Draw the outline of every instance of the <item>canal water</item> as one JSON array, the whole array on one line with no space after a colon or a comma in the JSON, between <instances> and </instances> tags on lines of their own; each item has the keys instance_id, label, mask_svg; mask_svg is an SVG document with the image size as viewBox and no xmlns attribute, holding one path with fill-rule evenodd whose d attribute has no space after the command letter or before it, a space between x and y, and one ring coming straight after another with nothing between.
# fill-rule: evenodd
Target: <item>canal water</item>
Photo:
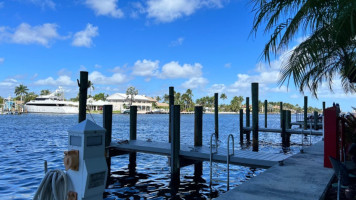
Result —
<instances>
[{"instance_id":1,"label":"canal water","mask_svg":"<svg viewBox=\"0 0 356 200\"><path fill-rule=\"evenodd\" d=\"M0 115L0 199L32 199L44 175L44 161L48 161L48 169L64 169L63 162L63 152L67 150L68 136L67 130L76 124L78 119L77 115L33 114L26 114L22 115ZM112 170L114 179L104 193L106 200L117 199L169 199L173 196L170 191L170 170L167 157L162 156L138 153L136 162L137 166L135 176L130 176L128 167L129 159L128 155L119 156L112 159ZM203 162L203 174L200 179L194 179L194 166L188 166L181 169L180 183L175 199L204 199L215 198L226 191L226 182L227 177L226 164L213 164L213 187L209 189L209 162ZM137 140L168 142L168 115L138 115L137 124ZM233 134L235 138L235 150L242 149L248 151L252 150L252 146L239 144L239 115L219 115L219 130L220 146L226 147L228 135ZM230 184L231 188L235 187L264 171L260 169L230 165ZM282 153L280 133L259 133L260 151L275 153ZM129 139L129 115L115 114L113 118L113 141L120 141ZM194 115L181 115L181 144L194 144ZM214 114L203 114L203 145L209 146L210 135L214 132ZM294 154L300 151L302 140L304 144L314 143L322 139L316 136L304 138L300 135L291 135L291 148L288 153ZM270 114L268 118L268 128L279 128L280 121L278 114ZM95 114L86 116L87 118L102 126L102 115ZM260 126L264 125L264 115L260 115Z\"/></svg>"}]
</instances>

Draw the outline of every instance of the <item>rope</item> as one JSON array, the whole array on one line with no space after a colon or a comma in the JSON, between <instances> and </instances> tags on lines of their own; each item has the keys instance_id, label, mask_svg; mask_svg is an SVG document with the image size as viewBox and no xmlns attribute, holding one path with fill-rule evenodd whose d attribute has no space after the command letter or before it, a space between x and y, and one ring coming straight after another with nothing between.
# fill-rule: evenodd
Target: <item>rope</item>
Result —
<instances>
[{"instance_id":1,"label":"rope","mask_svg":"<svg viewBox=\"0 0 356 200\"><path fill-rule=\"evenodd\" d=\"M52 171L47 172L36 192L34 196L33 200L61 200L66 199L67 193L67 184L68 180L67 176L65 172L60 170L50 170Z\"/></svg>"}]
</instances>

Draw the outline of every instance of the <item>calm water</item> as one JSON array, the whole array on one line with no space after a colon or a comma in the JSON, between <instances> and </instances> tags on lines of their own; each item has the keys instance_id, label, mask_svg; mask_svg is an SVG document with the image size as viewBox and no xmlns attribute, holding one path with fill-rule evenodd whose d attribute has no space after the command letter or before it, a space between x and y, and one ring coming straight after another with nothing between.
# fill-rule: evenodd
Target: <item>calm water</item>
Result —
<instances>
[{"instance_id":1,"label":"calm water","mask_svg":"<svg viewBox=\"0 0 356 200\"><path fill-rule=\"evenodd\" d=\"M44 161L48 160L48 169L64 169L62 162L64 152L67 148L68 129L77 123L77 115L31 114L19 115L21 116L7 115L0 115L0 132L1 136L0 145L0 199L32 199L34 194L44 175ZM129 156L125 155L119 156L112 159L113 182L105 192L106 199L168 199L172 197L169 189L170 177L170 170L167 157L137 153L137 159L136 176L130 176L128 168ZM181 169L181 183L178 191L177 198L186 199L206 199L217 196L226 191L226 183L220 182L226 180L226 164L214 164L214 170L213 179L216 180L211 192L209 188L209 162L203 162L203 174L200 180L194 179L194 166L188 166ZM168 142L168 115L138 115L137 140L148 140L164 142ZM219 115L220 134L221 146L227 146L227 134L235 134L235 149L243 149L251 152L251 147L238 145L239 135L239 115ZM264 170L230 165L230 188L237 186L262 172ZM127 140L129 136L129 115L113 115L113 140ZM259 137L260 143L260 151L281 153L281 141L280 134L272 133L260 133ZM181 144L193 144L194 138L194 115L181 115ZM214 132L214 116L206 113L203 118L203 145L209 145L210 134ZM291 135L291 153L298 153L303 136ZM269 115L268 128L279 128L279 115ZM94 120L97 124L102 125L102 115L87 115L88 119ZM321 137L312 137L312 143L319 141ZM264 116L260 114L260 125L264 124ZM304 139L304 143L309 142L309 138Z\"/></svg>"}]
</instances>

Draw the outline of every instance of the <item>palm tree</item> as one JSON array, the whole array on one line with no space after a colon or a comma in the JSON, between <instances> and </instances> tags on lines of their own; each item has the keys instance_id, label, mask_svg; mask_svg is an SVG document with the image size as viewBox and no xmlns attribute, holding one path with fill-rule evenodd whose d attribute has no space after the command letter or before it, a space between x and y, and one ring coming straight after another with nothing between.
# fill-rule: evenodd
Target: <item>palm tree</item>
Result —
<instances>
[{"instance_id":1,"label":"palm tree","mask_svg":"<svg viewBox=\"0 0 356 200\"><path fill-rule=\"evenodd\" d=\"M138 94L138 90L131 86L131 87L128 88L126 92L127 98L128 99L130 100L130 107L134 101L134 97Z\"/></svg>"},{"instance_id":2,"label":"palm tree","mask_svg":"<svg viewBox=\"0 0 356 200\"><path fill-rule=\"evenodd\" d=\"M302 93L307 88L312 91L313 95L317 96L317 90L321 83L325 81L329 82L329 88L332 89L332 81L336 74L340 75L345 92L355 91L356 73L356 61L355 56L356 38L356 16L355 1L345 0L330 0L326 1L304 0L251 0L254 4L254 10L256 13L253 25L252 33L256 33L260 26L265 25L265 32L271 31L273 32L263 51L264 58L270 62L270 53L278 54L282 52L301 30L309 30L308 32L304 31L304 35L310 35L294 49L289 52L281 70L280 85L293 78L295 84Z\"/></svg>"},{"instance_id":3,"label":"palm tree","mask_svg":"<svg viewBox=\"0 0 356 200\"><path fill-rule=\"evenodd\" d=\"M26 88L28 87L22 84L18 85L20 86L15 87L15 92L14 92L18 97L19 95L21 99L21 103L23 99L23 95L28 94L27 90L28 91L30 89Z\"/></svg>"},{"instance_id":4,"label":"palm tree","mask_svg":"<svg viewBox=\"0 0 356 200\"><path fill-rule=\"evenodd\" d=\"M41 90L40 95L49 95L50 94L50 90L46 89L45 90Z\"/></svg>"},{"instance_id":5,"label":"palm tree","mask_svg":"<svg viewBox=\"0 0 356 200\"><path fill-rule=\"evenodd\" d=\"M156 96L156 98L155 98L158 103L161 99L161 97L160 96Z\"/></svg>"},{"instance_id":6,"label":"palm tree","mask_svg":"<svg viewBox=\"0 0 356 200\"><path fill-rule=\"evenodd\" d=\"M89 80L88 83L88 87L90 92L89 95L91 98L91 94L92 90L94 90L95 89L94 84L93 85L92 81Z\"/></svg>"},{"instance_id":7,"label":"palm tree","mask_svg":"<svg viewBox=\"0 0 356 200\"><path fill-rule=\"evenodd\" d=\"M224 102L225 99L227 99L227 97L225 93L222 93L220 96L220 100L221 98Z\"/></svg>"}]
</instances>

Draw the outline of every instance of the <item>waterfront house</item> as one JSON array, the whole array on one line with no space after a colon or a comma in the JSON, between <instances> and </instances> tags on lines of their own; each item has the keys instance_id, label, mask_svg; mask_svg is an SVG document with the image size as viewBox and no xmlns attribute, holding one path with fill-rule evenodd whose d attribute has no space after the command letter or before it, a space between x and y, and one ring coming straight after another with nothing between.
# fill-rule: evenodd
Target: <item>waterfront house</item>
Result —
<instances>
[{"instance_id":1,"label":"waterfront house","mask_svg":"<svg viewBox=\"0 0 356 200\"><path fill-rule=\"evenodd\" d=\"M123 112L125 109L129 109L130 103L130 96L123 93L116 93L107 97L106 101L113 105L113 110L115 111L119 111ZM137 106L137 109L139 113L144 113L152 111L152 103L154 103L155 102L151 99L150 99L143 95L135 95L133 100L132 105Z\"/></svg>"}]
</instances>

